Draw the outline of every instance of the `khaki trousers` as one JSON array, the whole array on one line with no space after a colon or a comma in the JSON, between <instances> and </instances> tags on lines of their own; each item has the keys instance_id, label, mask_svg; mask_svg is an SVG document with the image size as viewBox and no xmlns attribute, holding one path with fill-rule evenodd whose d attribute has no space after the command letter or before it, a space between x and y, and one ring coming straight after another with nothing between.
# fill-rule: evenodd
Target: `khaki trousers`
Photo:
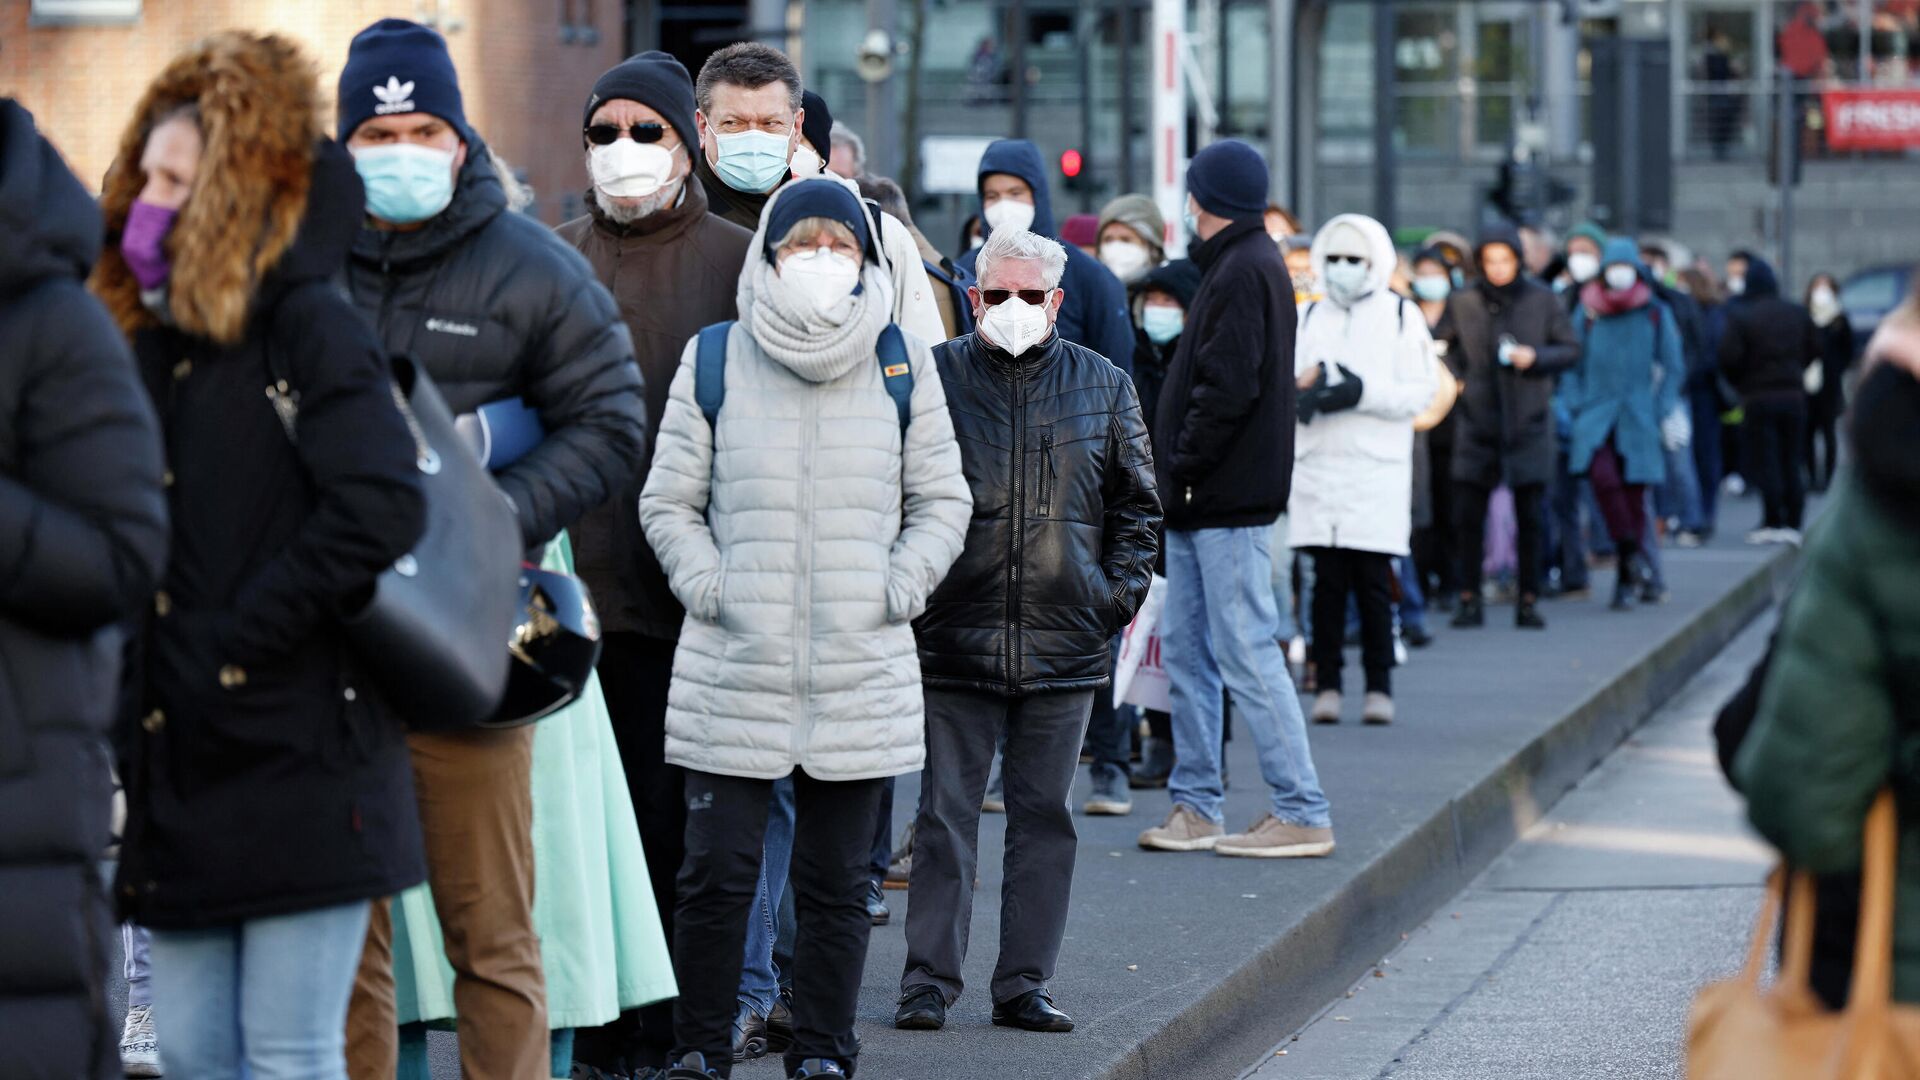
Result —
<instances>
[{"instance_id":1,"label":"khaki trousers","mask_svg":"<svg viewBox=\"0 0 1920 1080\"><path fill-rule=\"evenodd\" d=\"M540 944L533 925L534 876L531 775L534 728L530 726L500 731L412 734L409 743L432 892L455 982L462 1074L470 1080L528 1080L549 1075L550 1053ZM348 1071L353 1080L392 1080L397 1070L398 1034L392 961L392 926L389 902L376 902L349 1010L347 1036Z\"/></svg>"}]
</instances>

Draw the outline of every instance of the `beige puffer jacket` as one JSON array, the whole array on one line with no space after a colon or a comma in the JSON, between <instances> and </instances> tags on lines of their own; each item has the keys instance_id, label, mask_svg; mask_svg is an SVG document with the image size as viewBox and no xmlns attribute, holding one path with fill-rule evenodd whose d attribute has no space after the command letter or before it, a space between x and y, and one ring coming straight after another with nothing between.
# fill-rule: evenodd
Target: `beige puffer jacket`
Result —
<instances>
[{"instance_id":1,"label":"beige puffer jacket","mask_svg":"<svg viewBox=\"0 0 1920 1080\"><path fill-rule=\"evenodd\" d=\"M740 321L729 337L723 404L712 431L694 398L697 340L688 344L677 372L639 509L643 528L687 613L676 655L666 723L668 762L711 774L773 779L802 766L814 778L841 782L917 771L924 763L924 709L914 637L910 625L960 552L973 508L937 369L925 342L905 334L914 381L909 425L903 435L895 403L886 391L874 344L888 317L870 298L888 296L880 270L867 266L863 291L825 320L786 288L764 256L765 213L738 290Z\"/></svg>"}]
</instances>

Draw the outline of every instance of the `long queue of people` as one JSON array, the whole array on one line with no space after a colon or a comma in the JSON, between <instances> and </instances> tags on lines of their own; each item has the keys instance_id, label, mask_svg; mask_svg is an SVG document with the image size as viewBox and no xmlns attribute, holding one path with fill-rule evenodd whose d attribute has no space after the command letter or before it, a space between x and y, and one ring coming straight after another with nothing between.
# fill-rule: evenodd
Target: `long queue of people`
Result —
<instances>
[{"instance_id":1,"label":"long queue of people","mask_svg":"<svg viewBox=\"0 0 1920 1080\"><path fill-rule=\"evenodd\" d=\"M1529 275L1528 244L1505 233L1401 255L1377 221L1343 214L1301 244L1257 151L1232 139L1200 150L1187 171L1189 259L1167 260L1168 225L1149 198L1123 196L1092 221L1056 225L1040 153L1023 139L995 142L979 163L979 242L947 259L916 227L897 185L861 174L858 145L778 49L731 45L692 75L670 55L645 52L601 75L581 112L588 213L552 232L522 214L513 177L466 118L457 71L435 30L389 18L356 36L339 79L330 138L312 62L279 35L222 32L175 58L138 103L96 204L16 103L0 105L1 338L22 357L0 376L0 566L0 891L38 962L0 1001L24 1075L426 1077L426 1031L453 1026L468 1077L727 1077L736 1061L778 1052L792 1077L852 1075L856 997L890 875L910 890L896 1026L935 1030L961 996L983 809L1010 817L1002 934L989 993L993 1023L1039 1033L1073 1029L1049 991L1069 912L1075 833L1069 800L1083 747L1093 762L1093 813L1128 813L1131 787L1166 786L1171 806L1142 847L1263 859L1325 856L1335 839L1288 653L1297 637L1314 722L1342 718L1342 645L1358 620L1368 723L1395 720L1390 674L1422 588L1479 626L1489 507L1508 501L1517 527L1517 624L1541 627L1548 562L1567 593L1587 567L1579 506L1590 497L1621 571L1615 606L1657 594L1657 519L1647 501L1700 434L1696 346L1739 395L1754 446L1741 467L1768 496L1768 529L1797 529L1808 358L1833 320L1774 297L1761 259L1736 260L1745 291L1715 322L1692 316L1630 242L1579 230L1567 242L1563 296ZM576 575L592 589L600 662L569 705L534 725L446 731L395 703L350 628L430 527L419 429L397 398L389 356L403 355L465 416L511 401L535 418L525 452L491 464L529 565ZM1109 692L1116 648L1159 575L1171 707L1140 724ZM95 866L111 834L107 730L126 802L113 882L131 1004L116 1055L99 985L111 924ZM1223 816L1227 701L1255 746L1271 805L1238 833ZM922 775L909 845L891 843L894 779Z\"/></svg>"}]
</instances>

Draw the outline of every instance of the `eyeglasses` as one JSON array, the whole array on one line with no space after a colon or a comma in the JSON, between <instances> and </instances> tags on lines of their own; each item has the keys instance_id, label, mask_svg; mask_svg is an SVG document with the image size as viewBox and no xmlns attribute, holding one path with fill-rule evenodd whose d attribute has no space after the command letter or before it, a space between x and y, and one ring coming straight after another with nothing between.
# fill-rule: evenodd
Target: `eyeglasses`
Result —
<instances>
[{"instance_id":1,"label":"eyeglasses","mask_svg":"<svg viewBox=\"0 0 1920 1080\"><path fill-rule=\"evenodd\" d=\"M1328 264L1340 264L1365 265L1368 261L1367 257L1352 255L1336 255L1330 254L1325 257Z\"/></svg>"},{"instance_id":2,"label":"eyeglasses","mask_svg":"<svg viewBox=\"0 0 1920 1080\"><path fill-rule=\"evenodd\" d=\"M1024 290L982 289L980 294L988 307L997 306L1016 296L1028 305L1037 307L1046 305L1052 290L1028 289Z\"/></svg>"},{"instance_id":3,"label":"eyeglasses","mask_svg":"<svg viewBox=\"0 0 1920 1080\"><path fill-rule=\"evenodd\" d=\"M611 145L624 134L629 136L637 143L658 143L665 137L666 131L664 125L654 122L642 122L625 127L609 123L593 124L585 128L585 136L590 143L599 146Z\"/></svg>"}]
</instances>

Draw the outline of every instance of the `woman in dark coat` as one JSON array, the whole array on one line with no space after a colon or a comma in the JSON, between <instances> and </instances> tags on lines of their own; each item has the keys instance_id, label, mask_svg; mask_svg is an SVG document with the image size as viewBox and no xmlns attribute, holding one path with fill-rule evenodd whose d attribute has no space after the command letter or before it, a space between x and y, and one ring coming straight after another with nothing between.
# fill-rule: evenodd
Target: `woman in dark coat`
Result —
<instances>
[{"instance_id":1,"label":"woman in dark coat","mask_svg":"<svg viewBox=\"0 0 1920 1080\"><path fill-rule=\"evenodd\" d=\"M81 283L99 249L100 219L90 197L19 105L0 98L0 585L0 892L8 945L0 948L0 1076L101 1078L119 1075L104 991L111 925L96 862L108 843L111 785L106 744L121 663L122 624L146 604L164 562L166 528L157 427L122 336Z\"/></svg>"},{"instance_id":2,"label":"woman in dark coat","mask_svg":"<svg viewBox=\"0 0 1920 1080\"><path fill-rule=\"evenodd\" d=\"M1577 364L1582 353L1564 308L1552 291L1520 274L1520 241L1510 230L1497 229L1484 236L1474 254L1480 277L1473 287L1453 292L1437 338L1447 344L1446 360L1465 387L1454 410L1456 424L1451 467L1461 595L1453 626L1483 626L1481 584L1486 514L1492 491L1503 483L1513 491L1518 523L1519 593L1515 624L1524 628L1543 628L1536 606L1540 585L1542 498L1554 471L1556 447L1552 402L1557 374Z\"/></svg>"},{"instance_id":3,"label":"woman in dark coat","mask_svg":"<svg viewBox=\"0 0 1920 1080\"><path fill-rule=\"evenodd\" d=\"M1817 389L1812 389L1815 380L1809 375L1809 421L1807 435L1806 460L1812 491L1825 491L1837 470L1838 424L1845 409L1844 380L1853 356L1853 329L1839 299L1839 283L1831 274L1820 273L1814 276L1809 285L1806 303L1815 326L1819 348ZM1824 460L1818 451L1824 448Z\"/></svg>"},{"instance_id":4,"label":"woman in dark coat","mask_svg":"<svg viewBox=\"0 0 1920 1080\"><path fill-rule=\"evenodd\" d=\"M402 725L352 657L339 620L368 597L377 574L413 546L425 525L413 440L394 402L387 365L372 333L334 286L362 216L363 192L348 155L321 137L314 67L287 39L231 31L213 36L175 59L150 86L125 134L101 199L110 243L91 283L129 337L161 418L175 553L146 625L138 723L122 750L129 814L116 890L123 914L151 930L157 1025L171 1075L343 1077L346 1008L373 898L388 896L425 876ZM288 376L282 394L297 397L297 417L269 399L269 353Z\"/></svg>"}]
</instances>

